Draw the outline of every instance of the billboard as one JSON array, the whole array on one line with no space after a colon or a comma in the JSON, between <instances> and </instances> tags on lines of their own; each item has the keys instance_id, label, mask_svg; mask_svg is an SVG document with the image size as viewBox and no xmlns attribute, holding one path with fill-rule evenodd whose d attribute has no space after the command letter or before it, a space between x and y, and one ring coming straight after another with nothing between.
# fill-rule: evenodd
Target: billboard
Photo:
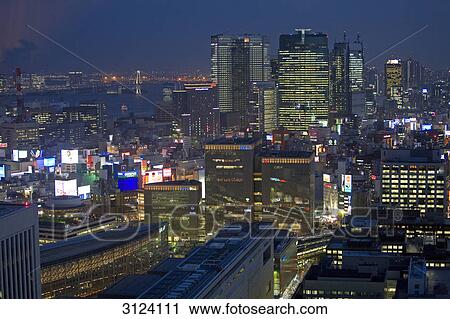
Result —
<instances>
[{"instance_id":1,"label":"billboard","mask_svg":"<svg viewBox=\"0 0 450 319\"><path fill-rule=\"evenodd\" d=\"M56 159L52 157L53 158L44 158L44 167L54 167L56 164Z\"/></svg>"},{"instance_id":2,"label":"billboard","mask_svg":"<svg viewBox=\"0 0 450 319\"><path fill-rule=\"evenodd\" d=\"M166 178L171 179L172 177L172 169L170 168L164 168L163 171L163 177Z\"/></svg>"},{"instance_id":3,"label":"billboard","mask_svg":"<svg viewBox=\"0 0 450 319\"><path fill-rule=\"evenodd\" d=\"M78 150L61 150L61 163L66 164L78 164Z\"/></svg>"},{"instance_id":4,"label":"billboard","mask_svg":"<svg viewBox=\"0 0 450 319\"><path fill-rule=\"evenodd\" d=\"M346 193L351 193L352 191L352 175L342 175L342 191Z\"/></svg>"},{"instance_id":5,"label":"billboard","mask_svg":"<svg viewBox=\"0 0 450 319\"><path fill-rule=\"evenodd\" d=\"M138 173L135 171L128 171L126 172L118 172L118 178L121 179L138 177Z\"/></svg>"},{"instance_id":6,"label":"billboard","mask_svg":"<svg viewBox=\"0 0 450 319\"><path fill-rule=\"evenodd\" d=\"M90 185L85 185L87 186L82 186L78 187L78 196L82 199L88 199L90 197L91 189Z\"/></svg>"},{"instance_id":7,"label":"billboard","mask_svg":"<svg viewBox=\"0 0 450 319\"><path fill-rule=\"evenodd\" d=\"M139 187L139 179L136 177L131 177L129 178L124 178L118 179L118 187L121 192L128 191L133 191L138 189Z\"/></svg>"},{"instance_id":8,"label":"billboard","mask_svg":"<svg viewBox=\"0 0 450 319\"><path fill-rule=\"evenodd\" d=\"M72 179L74 180L55 180L55 196L78 196L77 179Z\"/></svg>"},{"instance_id":9,"label":"billboard","mask_svg":"<svg viewBox=\"0 0 450 319\"><path fill-rule=\"evenodd\" d=\"M0 180L1 180L6 177L6 170L5 165L0 165Z\"/></svg>"},{"instance_id":10,"label":"billboard","mask_svg":"<svg viewBox=\"0 0 450 319\"><path fill-rule=\"evenodd\" d=\"M134 171L128 171L124 172L118 172L118 187L120 191L130 191L137 190L139 187L139 183L138 172Z\"/></svg>"},{"instance_id":11,"label":"billboard","mask_svg":"<svg viewBox=\"0 0 450 319\"><path fill-rule=\"evenodd\" d=\"M12 160L17 162L21 159L25 159L28 158L28 151L24 150L13 150Z\"/></svg>"},{"instance_id":12,"label":"billboard","mask_svg":"<svg viewBox=\"0 0 450 319\"><path fill-rule=\"evenodd\" d=\"M163 182L163 171L161 170L153 170L145 173L144 180L144 184L148 184L157 183Z\"/></svg>"}]
</instances>

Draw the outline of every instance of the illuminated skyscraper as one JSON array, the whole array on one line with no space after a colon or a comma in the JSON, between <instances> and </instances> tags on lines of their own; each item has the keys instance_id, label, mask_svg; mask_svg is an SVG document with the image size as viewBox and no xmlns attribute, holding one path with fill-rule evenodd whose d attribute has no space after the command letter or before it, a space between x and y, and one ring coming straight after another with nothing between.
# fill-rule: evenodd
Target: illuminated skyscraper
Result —
<instances>
[{"instance_id":1,"label":"illuminated skyscraper","mask_svg":"<svg viewBox=\"0 0 450 319\"><path fill-rule=\"evenodd\" d=\"M184 84L183 90L174 90L174 97L176 109L176 114L179 114L181 121L181 130L185 136L193 136L199 138L217 138L220 134L220 116L217 93L217 88L215 83L190 83L188 84Z\"/></svg>"},{"instance_id":2,"label":"illuminated skyscraper","mask_svg":"<svg viewBox=\"0 0 450 319\"><path fill-rule=\"evenodd\" d=\"M404 88L405 90L412 89L419 89L422 84L423 76L423 69L420 64L420 63L410 58L408 59L407 59L403 65L403 74Z\"/></svg>"},{"instance_id":3,"label":"illuminated skyscraper","mask_svg":"<svg viewBox=\"0 0 450 319\"><path fill-rule=\"evenodd\" d=\"M276 96L277 96L274 82L269 81L267 82L254 82L252 85L252 92L251 96L250 105L253 111L253 114L251 118L250 125L253 131L258 131L262 133L266 132L270 133L277 128L277 111L276 106L277 100Z\"/></svg>"},{"instance_id":4,"label":"illuminated skyscraper","mask_svg":"<svg viewBox=\"0 0 450 319\"><path fill-rule=\"evenodd\" d=\"M259 35L244 35L240 36L220 35L211 36L211 80L217 84L219 101L219 107L222 114L222 128L226 130L243 130L247 129L249 125L250 113L249 102L252 82L267 81L270 77L270 62L268 54L269 48L268 43L264 37Z\"/></svg>"},{"instance_id":5,"label":"illuminated skyscraper","mask_svg":"<svg viewBox=\"0 0 450 319\"><path fill-rule=\"evenodd\" d=\"M295 34L281 35L279 46L279 61L277 85L278 91L278 120L279 126L289 130L306 132L310 125L316 125L325 126L328 124L329 102L329 63L328 36L323 33L312 32L310 29L298 29Z\"/></svg>"},{"instance_id":6,"label":"illuminated skyscraper","mask_svg":"<svg viewBox=\"0 0 450 319\"><path fill-rule=\"evenodd\" d=\"M385 85L385 92L388 99L396 101L398 108L402 108L403 104L403 72L402 61L399 59L391 59L386 62L385 67L385 78L386 76Z\"/></svg>"},{"instance_id":7,"label":"illuminated skyscraper","mask_svg":"<svg viewBox=\"0 0 450 319\"><path fill-rule=\"evenodd\" d=\"M335 43L331 58L330 67L331 74L330 75L330 86L331 90L330 101L330 111L337 114L346 115L351 114L351 101L352 103L350 85L349 50L349 46L348 42L342 42L340 43Z\"/></svg>"},{"instance_id":8,"label":"illuminated skyscraper","mask_svg":"<svg viewBox=\"0 0 450 319\"><path fill-rule=\"evenodd\" d=\"M362 43L358 41L354 43L358 46L350 51L350 76L351 88L352 92L359 93L364 92L364 56L363 47Z\"/></svg>"},{"instance_id":9,"label":"illuminated skyscraper","mask_svg":"<svg viewBox=\"0 0 450 319\"><path fill-rule=\"evenodd\" d=\"M376 111L376 92L374 88L373 87L369 87L365 89L365 115L368 117L372 117L375 115Z\"/></svg>"}]
</instances>

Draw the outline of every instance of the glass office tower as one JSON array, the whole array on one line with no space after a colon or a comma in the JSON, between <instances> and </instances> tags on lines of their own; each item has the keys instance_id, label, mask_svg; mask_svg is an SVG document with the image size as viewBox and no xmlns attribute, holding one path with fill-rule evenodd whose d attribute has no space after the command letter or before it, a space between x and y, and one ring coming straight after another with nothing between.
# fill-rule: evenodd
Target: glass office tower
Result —
<instances>
[{"instance_id":1,"label":"glass office tower","mask_svg":"<svg viewBox=\"0 0 450 319\"><path fill-rule=\"evenodd\" d=\"M331 91L330 102L330 111L336 114L347 115L351 113L351 102L352 102L350 86L350 72L349 63L350 55L348 42L341 42L339 43L335 43L331 56L330 69L330 87Z\"/></svg>"},{"instance_id":2,"label":"glass office tower","mask_svg":"<svg viewBox=\"0 0 450 319\"><path fill-rule=\"evenodd\" d=\"M217 84L219 103L219 108L221 113L222 127L223 131L230 131L232 130L243 131L248 128L251 115L251 110L249 103L252 82L267 81L270 77L269 45L265 37L258 35L215 35L211 37L211 78L213 82Z\"/></svg>"},{"instance_id":3,"label":"glass office tower","mask_svg":"<svg viewBox=\"0 0 450 319\"><path fill-rule=\"evenodd\" d=\"M402 108L403 104L403 72L402 61L399 59L391 59L386 62L385 67L385 78L386 76L385 85L386 85L385 90L387 98L396 102L398 108Z\"/></svg>"},{"instance_id":4,"label":"glass office tower","mask_svg":"<svg viewBox=\"0 0 450 319\"><path fill-rule=\"evenodd\" d=\"M298 29L295 34L281 35L279 46L279 72L277 81L277 85L279 97L278 109L279 125L284 128L289 130L306 132L309 126L327 126L328 122L329 104L329 62L328 39L327 34L314 32L308 29Z\"/></svg>"}]
</instances>

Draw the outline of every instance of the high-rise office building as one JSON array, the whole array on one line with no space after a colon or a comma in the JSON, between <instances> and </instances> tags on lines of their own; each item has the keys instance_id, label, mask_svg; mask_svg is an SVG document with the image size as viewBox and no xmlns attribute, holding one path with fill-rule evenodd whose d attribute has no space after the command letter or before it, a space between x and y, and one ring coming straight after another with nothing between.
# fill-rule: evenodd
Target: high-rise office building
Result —
<instances>
[{"instance_id":1,"label":"high-rise office building","mask_svg":"<svg viewBox=\"0 0 450 319\"><path fill-rule=\"evenodd\" d=\"M270 77L269 45L265 37L258 35L244 35L240 36L220 35L215 35L211 37L211 78L213 82L217 84L219 102L219 106L221 114L222 126L224 130L237 130L241 131L245 130L249 127L250 111L249 105L251 86L251 82L267 81Z\"/></svg>"},{"instance_id":2,"label":"high-rise office building","mask_svg":"<svg viewBox=\"0 0 450 319\"><path fill-rule=\"evenodd\" d=\"M409 58L404 62L403 67L403 74L404 88L405 90L414 89L419 89L423 83L423 69L418 61L413 60L412 58Z\"/></svg>"},{"instance_id":3,"label":"high-rise office building","mask_svg":"<svg viewBox=\"0 0 450 319\"><path fill-rule=\"evenodd\" d=\"M365 89L365 114L367 117L371 117L375 116L377 104L376 106L376 93L375 88L371 87L369 87Z\"/></svg>"},{"instance_id":4,"label":"high-rise office building","mask_svg":"<svg viewBox=\"0 0 450 319\"><path fill-rule=\"evenodd\" d=\"M175 90L173 94L177 112L181 119L181 130L184 135L200 138L217 138L220 134L220 115L218 103L217 88L215 83L193 83L191 84L184 84L184 89L180 90Z\"/></svg>"},{"instance_id":5,"label":"high-rise office building","mask_svg":"<svg viewBox=\"0 0 450 319\"><path fill-rule=\"evenodd\" d=\"M252 131L258 131L262 133L266 132L269 133L277 129L277 108L276 110L277 97L275 83L268 81L266 82L256 82L252 83L250 106L252 110L252 114L250 124Z\"/></svg>"},{"instance_id":6,"label":"high-rise office building","mask_svg":"<svg viewBox=\"0 0 450 319\"><path fill-rule=\"evenodd\" d=\"M381 94L383 89L382 80L382 78L375 67L368 67L366 68L365 69L365 86L374 89L374 93L377 95Z\"/></svg>"},{"instance_id":7,"label":"high-rise office building","mask_svg":"<svg viewBox=\"0 0 450 319\"><path fill-rule=\"evenodd\" d=\"M0 204L0 299L23 299L40 298L41 291L40 276L40 262L38 238L39 229L37 208L33 206L12 205L6 204Z\"/></svg>"},{"instance_id":8,"label":"high-rise office building","mask_svg":"<svg viewBox=\"0 0 450 319\"><path fill-rule=\"evenodd\" d=\"M330 67L330 87L331 91L330 98L330 112L335 114L346 115L351 114L351 104L352 100L351 96L350 75L350 66L349 62L350 56L349 46L348 42L342 42L338 43L335 43L331 56Z\"/></svg>"},{"instance_id":9,"label":"high-rise office building","mask_svg":"<svg viewBox=\"0 0 450 319\"><path fill-rule=\"evenodd\" d=\"M278 79L277 78L278 100L278 125L289 130L306 132L309 126L314 125L327 126L328 122L329 104L329 63L328 36L323 33L312 32L310 29L298 29L295 34L280 35L279 52Z\"/></svg>"},{"instance_id":10,"label":"high-rise office building","mask_svg":"<svg viewBox=\"0 0 450 319\"><path fill-rule=\"evenodd\" d=\"M354 42L353 46L350 51L349 61L350 65L349 70L350 68L350 78L351 88L352 92L356 93L360 93L364 92L364 53L363 44L360 40L358 35L358 39Z\"/></svg>"},{"instance_id":11,"label":"high-rise office building","mask_svg":"<svg viewBox=\"0 0 450 319\"><path fill-rule=\"evenodd\" d=\"M381 205L389 207L408 210L417 210L423 216L430 214L444 216L447 211L447 188L446 184L447 170L447 164L441 157L439 150L382 150L381 168L382 170L382 192Z\"/></svg>"},{"instance_id":12,"label":"high-rise office building","mask_svg":"<svg viewBox=\"0 0 450 319\"><path fill-rule=\"evenodd\" d=\"M403 72L402 61L398 59L391 59L386 62L385 67L385 93L387 98L396 102L398 108L402 108L403 104Z\"/></svg>"}]
</instances>

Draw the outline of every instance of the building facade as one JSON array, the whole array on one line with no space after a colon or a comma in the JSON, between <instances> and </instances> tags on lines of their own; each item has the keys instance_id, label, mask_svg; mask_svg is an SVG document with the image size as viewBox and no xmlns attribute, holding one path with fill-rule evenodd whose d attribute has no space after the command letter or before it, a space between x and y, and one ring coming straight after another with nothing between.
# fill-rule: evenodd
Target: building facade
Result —
<instances>
[{"instance_id":1,"label":"building facade","mask_svg":"<svg viewBox=\"0 0 450 319\"><path fill-rule=\"evenodd\" d=\"M260 145L260 140L256 138L222 138L211 142L205 146L205 179L206 201L206 205L233 205L240 208L253 205L254 201L254 185L253 176L255 169L255 154Z\"/></svg>"},{"instance_id":2,"label":"building facade","mask_svg":"<svg viewBox=\"0 0 450 319\"><path fill-rule=\"evenodd\" d=\"M386 62L385 67L385 92L388 99L396 102L398 108L403 108L403 70L402 61L399 59L391 59Z\"/></svg>"},{"instance_id":3,"label":"building facade","mask_svg":"<svg viewBox=\"0 0 450 319\"><path fill-rule=\"evenodd\" d=\"M441 160L441 155L439 150L382 150L381 168L382 170L381 197L381 204L386 207L397 208L401 210L417 210L422 216L433 214L444 216L447 214L447 187L446 183L447 173L447 166L445 160Z\"/></svg>"},{"instance_id":4,"label":"building facade","mask_svg":"<svg viewBox=\"0 0 450 319\"><path fill-rule=\"evenodd\" d=\"M278 91L278 122L279 126L292 131L307 131L308 127L312 125L327 126L328 122L329 104L329 62L328 39L327 34L314 32L308 29L298 29L295 34L281 35L279 46L279 57L277 87Z\"/></svg>"},{"instance_id":5,"label":"building facade","mask_svg":"<svg viewBox=\"0 0 450 319\"><path fill-rule=\"evenodd\" d=\"M83 236L58 243L41 246L42 298L78 298L95 296L127 275L145 273L160 261L167 257L168 253L167 240L167 228L166 224L158 225L146 225L142 224L136 227L129 227L123 230L117 230Z\"/></svg>"},{"instance_id":6,"label":"building facade","mask_svg":"<svg viewBox=\"0 0 450 319\"><path fill-rule=\"evenodd\" d=\"M211 78L213 82L217 84L218 96L222 122L222 128L225 130L237 130L242 131L248 128L251 114L249 106L251 87L251 83L269 80L270 74L269 45L265 37L258 35L224 35L215 35L211 37Z\"/></svg>"},{"instance_id":7,"label":"building facade","mask_svg":"<svg viewBox=\"0 0 450 319\"><path fill-rule=\"evenodd\" d=\"M39 231L37 207L31 206L0 204L0 299L29 299L40 298L41 291L40 274L40 262L38 236Z\"/></svg>"},{"instance_id":8,"label":"building facade","mask_svg":"<svg viewBox=\"0 0 450 319\"><path fill-rule=\"evenodd\" d=\"M352 103L350 80L350 57L349 44L346 42L335 43L331 56L330 67L330 87L331 91L330 96L330 112L333 113L343 115L347 115L351 113L351 101Z\"/></svg>"}]
</instances>

